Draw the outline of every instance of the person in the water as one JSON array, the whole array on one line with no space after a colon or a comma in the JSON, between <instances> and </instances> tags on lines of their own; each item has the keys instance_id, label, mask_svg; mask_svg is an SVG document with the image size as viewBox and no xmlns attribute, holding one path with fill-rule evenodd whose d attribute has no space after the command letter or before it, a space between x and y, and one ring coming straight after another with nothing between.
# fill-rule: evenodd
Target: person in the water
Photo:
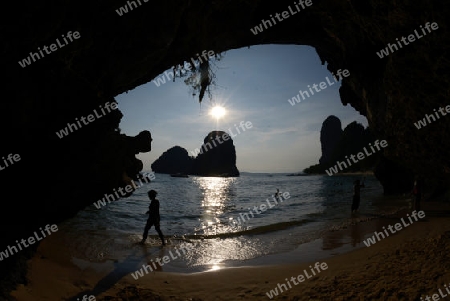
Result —
<instances>
[{"instance_id":1,"label":"person in the water","mask_svg":"<svg viewBox=\"0 0 450 301\"><path fill-rule=\"evenodd\" d=\"M280 196L279 190L277 187L277 191L274 195L274 197L277 201L278 200Z\"/></svg>"}]
</instances>

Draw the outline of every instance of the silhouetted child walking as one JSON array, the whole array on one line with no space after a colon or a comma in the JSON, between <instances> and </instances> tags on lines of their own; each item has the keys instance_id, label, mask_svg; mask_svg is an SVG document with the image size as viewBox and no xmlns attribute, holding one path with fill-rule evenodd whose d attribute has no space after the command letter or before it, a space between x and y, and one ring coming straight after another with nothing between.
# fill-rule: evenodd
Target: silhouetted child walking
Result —
<instances>
[{"instance_id":1,"label":"silhouetted child walking","mask_svg":"<svg viewBox=\"0 0 450 301\"><path fill-rule=\"evenodd\" d=\"M145 213L150 215L149 216L144 230L143 237L141 244L145 243L146 240L148 235L148 232L153 225L155 226L155 230L156 230L162 242L162 245L165 245L164 237L160 229L160 221L159 204L159 200L156 199L157 192L155 190L151 190L149 191L148 192L148 197L150 198L151 202L149 206L149 210Z\"/></svg>"}]
</instances>

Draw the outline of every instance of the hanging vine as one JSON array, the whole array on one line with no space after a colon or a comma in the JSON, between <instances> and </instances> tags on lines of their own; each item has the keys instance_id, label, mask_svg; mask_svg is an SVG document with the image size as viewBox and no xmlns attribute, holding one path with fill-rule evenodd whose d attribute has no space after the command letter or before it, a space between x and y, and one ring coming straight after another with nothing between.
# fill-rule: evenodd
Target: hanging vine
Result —
<instances>
[{"instance_id":1,"label":"hanging vine","mask_svg":"<svg viewBox=\"0 0 450 301\"><path fill-rule=\"evenodd\" d=\"M217 84L215 83L216 75L211 66L210 60L195 60L195 62L192 60L182 65L181 64L173 67L174 76L173 80L174 82L176 77L182 78L188 76L184 81L186 85L192 89L191 93L195 97L198 93L199 97L199 104L203 101L205 94L207 93L209 98L212 99L211 87L213 87ZM215 60L219 61L223 58L223 54L215 54L214 59ZM186 68L187 65L190 68Z\"/></svg>"}]
</instances>

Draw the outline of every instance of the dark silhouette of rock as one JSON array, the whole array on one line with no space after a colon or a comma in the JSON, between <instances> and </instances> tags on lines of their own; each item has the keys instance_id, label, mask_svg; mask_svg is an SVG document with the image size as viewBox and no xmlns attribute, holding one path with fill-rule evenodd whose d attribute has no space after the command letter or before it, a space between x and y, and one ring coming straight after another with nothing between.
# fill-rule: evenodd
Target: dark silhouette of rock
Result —
<instances>
[{"instance_id":1,"label":"dark silhouette of rock","mask_svg":"<svg viewBox=\"0 0 450 301\"><path fill-rule=\"evenodd\" d=\"M171 174L175 174L179 173L184 174L188 174L191 172L193 164L193 158L189 156L187 150L179 146L174 146L168 150L163 153L160 157L151 164L152 171L158 173Z\"/></svg>"},{"instance_id":2,"label":"dark silhouette of rock","mask_svg":"<svg viewBox=\"0 0 450 301\"><path fill-rule=\"evenodd\" d=\"M374 173L375 177L379 180L383 187L385 195L389 195L402 193L411 191L413 186L414 178L414 174L410 169L400 165L384 157L383 157L374 169Z\"/></svg>"},{"instance_id":3,"label":"dark silhouette of rock","mask_svg":"<svg viewBox=\"0 0 450 301\"><path fill-rule=\"evenodd\" d=\"M141 131L137 136L129 138L129 149L135 152L133 154L137 154L141 152L150 152L151 150L151 139L152 141L151 133L147 130L143 131Z\"/></svg>"},{"instance_id":4,"label":"dark silhouette of rock","mask_svg":"<svg viewBox=\"0 0 450 301\"><path fill-rule=\"evenodd\" d=\"M129 159L124 147L125 143L118 126L122 115L117 109L62 139L56 137L55 132L81 116L86 116L106 102L113 102L115 96L149 82L169 68L206 50L212 50L216 53L253 45L270 44L310 45L314 47L323 64L332 72L345 68L351 72L343 81L339 91L343 105L350 105L366 117L375 136L388 141L387 158L409 168L431 182L441 181L446 188L450 182L450 161L448 154L450 147L450 123L444 117L419 130L413 124L442 106L450 83L449 62L446 51L450 33L447 29L450 1L365 1L322 0L302 11L300 17L294 16L257 34L249 31L276 10L271 1L217 1L211 2L187 1L181 5L174 0L144 3L121 17L115 12L123 3L100 1L93 5L80 6L79 1L67 0L61 6L49 1L8 1L3 9L12 17L3 20L2 33L3 41L0 62L4 75L2 90L5 100L2 104L0 123L3 151L1 155L20 154L21 161L0 172L0 180L5 188L2 198L9 208L0 212L0 220L5 226L1 233L0 251L43 225L64 221L123 183L124 175L140 167L139 162ZM410 33L425 21L415 11L439 24L439 29L424 36L421 40L381 59L375 54L401 36ZM23 252L0 262L0 283L7 281L1 288L24 281L24 264L13 265L26 259ZM79 38L49 53L43 51L69 32L79 31ZM27 58L31 64L23 67L17 62ZM14 198L8 195L15 191L24 192ZM9 298L8 294L1 289L0 298ZM36 56L45 55L35 60L30 58L30 51ZM293 4L286 2L279 9ZM23 178L28 180L24 191Z\"/></svg>"},{"instance_id":5,"label":"dark silhouette of rock","mask_svg":"<svg viewBox=\"0 0 450 301\"><path fill-rule=\"evenodd\" d=\"M200 149L200 152L195 159L192 171L192 174L203 176L239 176L239 172L236 166L236 153L233 141L227 133L223 131L212 131L205 137L204 142ZM223 140L225 136L226 141Z\"/></svg>"},{"instance_id":6,"label":"dark silhouette of rock","mask_svg":"<svg viewBox=\"0 0 450 301\"><path fill-rule=\"evenodd\" d=\"M135 158L135 155L142 152L147 152L151 151L151 144L152 138L150 132L146 130L147 131L141 131L138 135L134 137L130 137L123 135L122 136L125 140L125 154L126 152L124 171L125 173L124 178L128 177L134 180L138 180L139 173L143 168L143 164L141 160ZM126 179L127 186L130 182Z\"/></svg>"},{"instance_id":7,"label":"dark silhouette of rock","mask_svg":"<svg viewBox=\"0 0 450 301\"><path fill-rule=\"evenodd\" d=\"M236 153L233 141L229 135L223 131L212 131L205 137L204 142L200 148L196 151L197 157L193 157L189 156L187 150L179 146L175 146L165 152L156 160L151 165L152 170L157 173L174 174L179 174L183 175L188 174L202 176L208 176L229 177L239 176L240 174L236 166ZM226 141L223 139L225 137Z\"/></svg>"},{"instance_id":8,"label":"dark silhouette of rock","mask_svg":"<svg viewBox=\"0 0 450 301\"><path fill-rule=\"evenodd\" d=\"M336 164L337 161L344 161L346 155L354 154L355 155L363 150L364 147L368 148L369 143L373 143L376 139L372 134L369 128L364 128L364 126L354 121L346 126L332 156L333 160L328 166ZM383 152L383 149L355 163L353 161L352 165L344 170L348 172L372 171Z\"/></svg>"},{"instance_id":9,"label":"dark silhouette of rock","mask_svg":"<svg viewBox=\"0 0 450 301\"><path fill-rule=\"evenodd\" d=\"M334 166L338 161L345 162L345 155L355 155L359 152L361 152L364 147L368 147L375 139L369 129L360 124L355 121L347 125L343 131L341 129L341 122L336 116L329 116L324 122L321 131L321 135L322 157L318 164L310 166L303 171L306 173L324 173L330 166ZM364 159L360 160L356 163L352 162L343 172L353 172L370 171L374 168L381 157L383 151L380 151L368 156ZM337 140L334 136L339 138Z\"/></svg>"},{"instance_id":10,"label":"dark silhouette of rock","mask_svg":"<svg viewBox=\"0 0 450 301\"><path fill-rule=\"evenodd\" d=\"M322 125L320 133L320 138L322 154L321 158L319 160L320 165L327 165L332 163L333 157L332 157L337 145L341 138L342 134L342 127L340 119L335 116L331 115L326 118Z\"/></svg>"},{"instance_id":11,"label":"dark silhouette of rock","mask_svg":"<svg viewBox=\"0 0 450 301\"><path fill-rule=\"evenodd\" d=\"M323 174L330 166L334 166L338 161L345 162L345 156L351 154L355 155L365 147L368 148L369 143L373 143L376 139L369 129L360 124L355 121L351 123L341 132L339 130L341 126L340 120L334 116L329 116L323 123L321 131L321 136L322 156L320 159L319 164L313 165L305 169L304 172L310 174ZM398 164L388 159L383 155L383 151L379 151L374 153L355 163L354 162L342 172L351 172L372 171L383 187L384 194L388 195L407 192L410 191L414 175L411 170ZM331 138L333 135L340 137L337 141Z\"/></svg>"}]
</instances>

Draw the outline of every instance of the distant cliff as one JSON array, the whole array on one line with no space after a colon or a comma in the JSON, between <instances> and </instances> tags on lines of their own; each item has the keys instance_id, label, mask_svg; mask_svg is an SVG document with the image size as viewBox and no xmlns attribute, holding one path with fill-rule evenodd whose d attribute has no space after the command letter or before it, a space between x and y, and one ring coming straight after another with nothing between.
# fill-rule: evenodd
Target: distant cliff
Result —
<instances>
[{"instance_id":1,"label":"distant cliff","mask_svg":"<svg viewBox=\"0 0 450 301\"><path fill-rule=\"evenodd\" d=\"M194 162L194 166L192 172L192 174L204 176L239 176L239 172L236 166L236 154L235 147L231 138L225 131L212 131L205 137L204 142L200 149L200 152Z\"/></svg>"},{"instance_id":2,"label":"distant cliff","mask_svg":"<svg viewBox=\"0 0 450 301\"><path fill-rule=\"evenodd\" d=\"M140 163L128 155L126 139L120 135L119 124L123 114L116 110L62 139L56 137L55 132L116 97L152 80L164 71L205 50L212 50L216 53L262 44L305 45L314 49L324 69L335 73L340 68L351 70L351 76L343 79L339 91L342 105L352 107L366 117L377 138L389 140L389 148L384 149L386 157L409 168L426 179L428 189L450 187L450 123L443 118L419 130L413 124L441 106L448 95L450 61L446 50L450 37L449 24L450 1L383 1L331 0L317 1L301 13L256 35L249 30L273 13L293 2L249 1L156 1L138 8L121 17L114 11L127 1L95 1L93 5L80 5L80 1L68 0L56 5L54 1L7 1L7 11L14 23L4 18L1 65L5 75L2 92L6 97L2 103L1 134L3 151L1 155L20 154L21 161L0 172L0 180L4 188L2 199L7 200L9 192L20 191L0 217L5 226L0 233L0 250L48 223L56 223L66 220L114 189L125 186L124 178L134 176L125 170ZM442 29L382 59L374 53L427 21L437 22ZM22 252L0 263L0 291L4 283L25 283L26 259ZM81 32L81 38L41 59L37 51L69 31ZM17 62L29 57L31 51L39 59L23 69ZM34 176L26 184L26 191L22 180L31 170ZM149 97L146 101L152 106L159 100ZM10 299L9 295L0 293L0 299ZM180 101L180 108L186 108L186 104ZM35 198L37 192L46 197ZM155 119L154 126L161 125ZM261 109L268 105L261 103Z\"/></svg>"},{"instance_id":3,"label":"distant cliff","mask_svg":"<svg viewBox=\"0 0 450 301\"><path fill-rule=\"evenodd\" d=\"M334 152L342 136L343 131L340 119L335 116L331 115L323 122L322 127L320 133L320 138L322 154L321 158L319 160L319 164L323 165L327 165L332 163L333 152Z\"/></svg>"},{"instance_id":4,"label":"distant cliff","mask_svg":"<svg viewBox=\"0 0 450 301\"><path fill-rule=\"evenodd\" d=\"M179 146L173 147L162 154L151 166L153 171L159 173L180 173L203 176L229 176L234 177L240 175L239 171L236 166L236 153L233 141L229 135L223 131L211 131L204 139L204 143L193 153L198 154L196 158L189 156L187 150Z\"/></svg>"},{"instance_id":5,"label":"distant cliff","mask_svg":"<svg viewBox=\"0 0 450 301\"><path fill-rule=\"evenodd\" d=\"M189 156L187 150L179 146L174 146L165 152L156 160L151 164L152 171L158 173L166 173L170 174L177 173L191 173L192 168L194 160L195 159Z\"/></svg>"},{"instance_id":6,"label":"distant cliff","mask_svg":"<svg viewBox=\"0 0 450 301\"><path fill-rule=\"evenodd\" d=\"M351 123L342 131L341 126L341 122L336 116L329 116L322 124L320 140L321 141L322 155L319 161L319 164L313 165L303 170L304 173L311 174L325 174L326 170L335 165L338 161L345 162L345 156L358 153L365 147L376 140L375 136L371 133L370 129L363 126L355 121ZM414 179L413 173L406 167L385 157L382 152L376 152L362 160L352 164L343 170L343 172L352 172L373 171L376 177L382 185L386 195L392 194L403 193L411 190L411 186Z\"/></svg>"},{"instance_id":7,"label":"distant cliff","mask_svg":"<svg viewBox=\"0 0 450 301\"><path fill-rule=\"evenodd\" d=\"M376 140L368 128L363 128L365 127L355 121L347 125L347 126L343 131L341 127L341 121L336 116L329 116L322 124L320 140L321 140L322 155L318 164L309 167L304 170L305 173L325 173L325 170L331 166L335 165L338 160L343 161L346 155L355 154L359 152L370 143ZM345 172L372 171L380 160L381 156L381 153L377 153L365 159L351 165L346 168Z\"/></svg>"}]
</instances>

